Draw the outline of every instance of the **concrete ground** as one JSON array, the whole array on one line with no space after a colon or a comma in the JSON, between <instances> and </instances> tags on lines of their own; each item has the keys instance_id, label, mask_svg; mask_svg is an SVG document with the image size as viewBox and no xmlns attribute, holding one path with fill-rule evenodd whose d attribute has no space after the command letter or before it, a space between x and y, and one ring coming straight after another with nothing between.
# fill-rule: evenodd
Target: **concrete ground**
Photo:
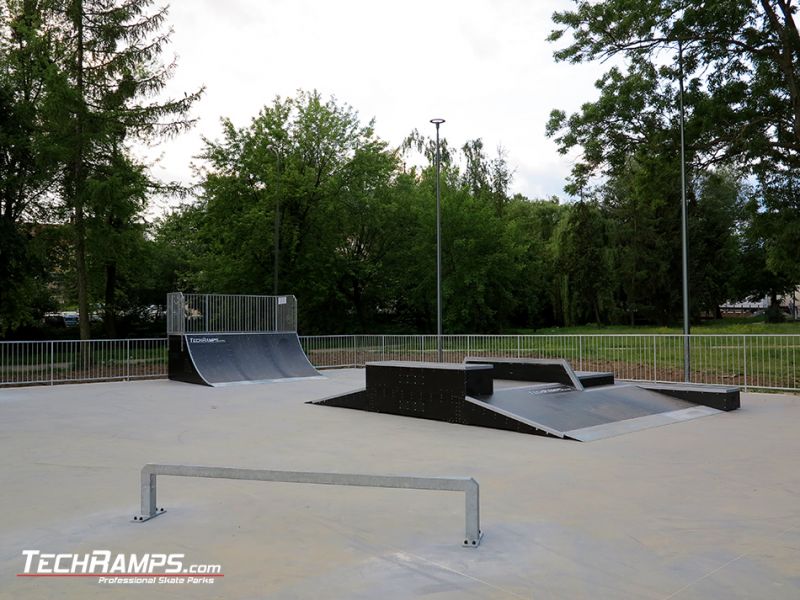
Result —
<instances>
[{"instance_id":1,"label":"concrete ground","mask_svg":"<svg viewBox=\"0 0 800 600\"><path fill-rule=\"evenodd\" d=\"M588 443L583 443L307 404L305 402L362 387L363 370L327 371L325 380L210 388L165 381L3 389L0 398L0 598L364 598L510 598L797 599L800 593L800 397L787 395L745 394L741 410ZM139 468L149 462L363 473L471 476L480 482L483 543L478 549L461 548L464 524L463 495L456 493L160 477L159 502L169 512L142 525L130 522L139 507ZM224 576L203 584L106 584L93 577L18 578L25 565L23 549L50 553L182 553L185 563L221 565Z\"/></svg>"}]
</instances>

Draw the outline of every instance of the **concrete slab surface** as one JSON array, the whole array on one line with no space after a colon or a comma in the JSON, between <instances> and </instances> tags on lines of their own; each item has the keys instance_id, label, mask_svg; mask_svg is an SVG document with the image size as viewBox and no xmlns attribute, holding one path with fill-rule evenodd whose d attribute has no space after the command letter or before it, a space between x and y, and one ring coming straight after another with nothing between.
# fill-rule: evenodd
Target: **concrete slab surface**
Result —
<instances>
[{"instance_id":1,"label":"concrete slab surface","mask_svg":"<svg viewBox=\"0 0 800 600\"><path fill-rule=\"evenodd\" d=\"M0 599L92 598L364 598L512 598L795 599L800 597L800 397L788 395L744 394L741 410L585 443L366 412L310 405L304 402L364 387L363 370L325 371L327 379L217 388L162 381L2 389L0 398ZM463 496L456 493L159 477L159 501L169 512L144 524L129 521L139 508L139 469L148 462L320 471L474 477L481 485L482 544L477 550L460 547L464 524ZM23 549L50 553L182 553L186 563L221 565L224 576L203 584L104 584L95 577L18 578L25 564Z\"/></svg>"}]
</instances>

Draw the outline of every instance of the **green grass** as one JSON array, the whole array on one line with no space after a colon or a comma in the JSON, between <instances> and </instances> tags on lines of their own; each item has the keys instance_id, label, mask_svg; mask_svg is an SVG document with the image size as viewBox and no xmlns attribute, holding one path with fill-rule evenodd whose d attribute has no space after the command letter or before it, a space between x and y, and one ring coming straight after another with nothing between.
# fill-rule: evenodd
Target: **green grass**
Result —
<instances>
[{"instance_id":1,"label":"green grass","mask_svg":"<svg viewBox=\"0 0 800 600\"><path fill-rule=\"evenodd\" d=\"M766 323L762 317L755 318L734 318L702 322L691 326L691 334L800 334L800 321L779 323ZM557 327L538 329L516 329L505 332L513 334L554 335L563 334L582 334L586 335L597 334L682 334L682 325L666 326L637 326L615 325L599 325L593 324L573 327Z\"/></svg>"}]
</instances>

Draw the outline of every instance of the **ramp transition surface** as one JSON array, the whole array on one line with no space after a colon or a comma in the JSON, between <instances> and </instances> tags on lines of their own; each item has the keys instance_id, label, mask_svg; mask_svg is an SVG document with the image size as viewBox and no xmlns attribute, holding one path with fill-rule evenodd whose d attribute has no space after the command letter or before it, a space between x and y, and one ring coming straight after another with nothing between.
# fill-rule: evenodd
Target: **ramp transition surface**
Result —
<instances>
[{"instance_id":1,"label":"ramp transition surface","mask_svg":"<svg viewBox=\"0 0 800 600\"><path fill-rule=\"evenodd\" d=\"M311 364L303 351L296 333L292 332L265 333L186 334L169 336L169 379L212 386L219 386L240 383L259 383L322 376Z\"/></svg>"}]
</instances>

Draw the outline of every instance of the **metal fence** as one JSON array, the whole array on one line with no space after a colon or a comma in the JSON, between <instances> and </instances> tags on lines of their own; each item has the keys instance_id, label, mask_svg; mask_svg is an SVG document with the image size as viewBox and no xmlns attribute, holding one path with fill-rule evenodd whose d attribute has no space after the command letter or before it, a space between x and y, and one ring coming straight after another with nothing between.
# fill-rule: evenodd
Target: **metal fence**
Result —
<instances>
[{"instance_id":1,"label":"metal fence","mask_svg":"<svg viewBox=\"0 0 800 600\"><path fill-rule=\"evenodd\" d=\"M70 383L93 381L127 380L165 377L167 372L167 338L150 338L146 339L124 339L77 341L38 341L0 342L0 386L10 386Z\"/></svg>"},{"instance_id":2,"label":"metal fence","mask_svg":"<svg viewBox=\"0 0 800 600\"><path fill-rule=\"evenodd\" d=\"M618 379L677 383L683 380L683 335L618 334L611 335L443 335L443 359L448 362L460 362L466 356L526 357L531 358L566 358L578 370L612 371ZM131 339L123 340L0 342L0 386L150 378L167 377L167 339ZM691 381L697 383L739 385L745 390L756 389L800 392L800 335L720 335L691 335ZM345 335L341 336L306 336L299 338L313 365L319 368L359 367L372 360L414 360L437 361L436 335Z\"/></svg>"},{"instance_id":3,"label":"metal fence","mask_svg":"<svg viewBox=\"0 0 800 600\"><path fill-rule=\"evenodd\" d=\"M296 331L297 327L297 309L296 298L290 295L284 296L234 295L220 294L185 294L178 292L167 294L167 334Z\"/></svg>"},{"instance_id":4,"label":"metal fence","mask_svg":"<svg viewBox=\"0 0 800 600\"><path fill-rule=\"evenodd\" d=\"M638 381L683 382L683 336L679 334L618 334L574 335L443 335L443 361L448 362L461 362L465 356L485 356L535 358L563 358L569 360L576 370L612 371L618 379ZM751 335L753 334L690 335L690 378L693 383L738 385L745 390L756 389L783 391L800 391L800 335ZM359 367L372 360L437 360L437 339L435 335L345 335L341 336L303 336L300 340L310 360L317 368L350 366Z\"/></svg>"}]
</instances>

